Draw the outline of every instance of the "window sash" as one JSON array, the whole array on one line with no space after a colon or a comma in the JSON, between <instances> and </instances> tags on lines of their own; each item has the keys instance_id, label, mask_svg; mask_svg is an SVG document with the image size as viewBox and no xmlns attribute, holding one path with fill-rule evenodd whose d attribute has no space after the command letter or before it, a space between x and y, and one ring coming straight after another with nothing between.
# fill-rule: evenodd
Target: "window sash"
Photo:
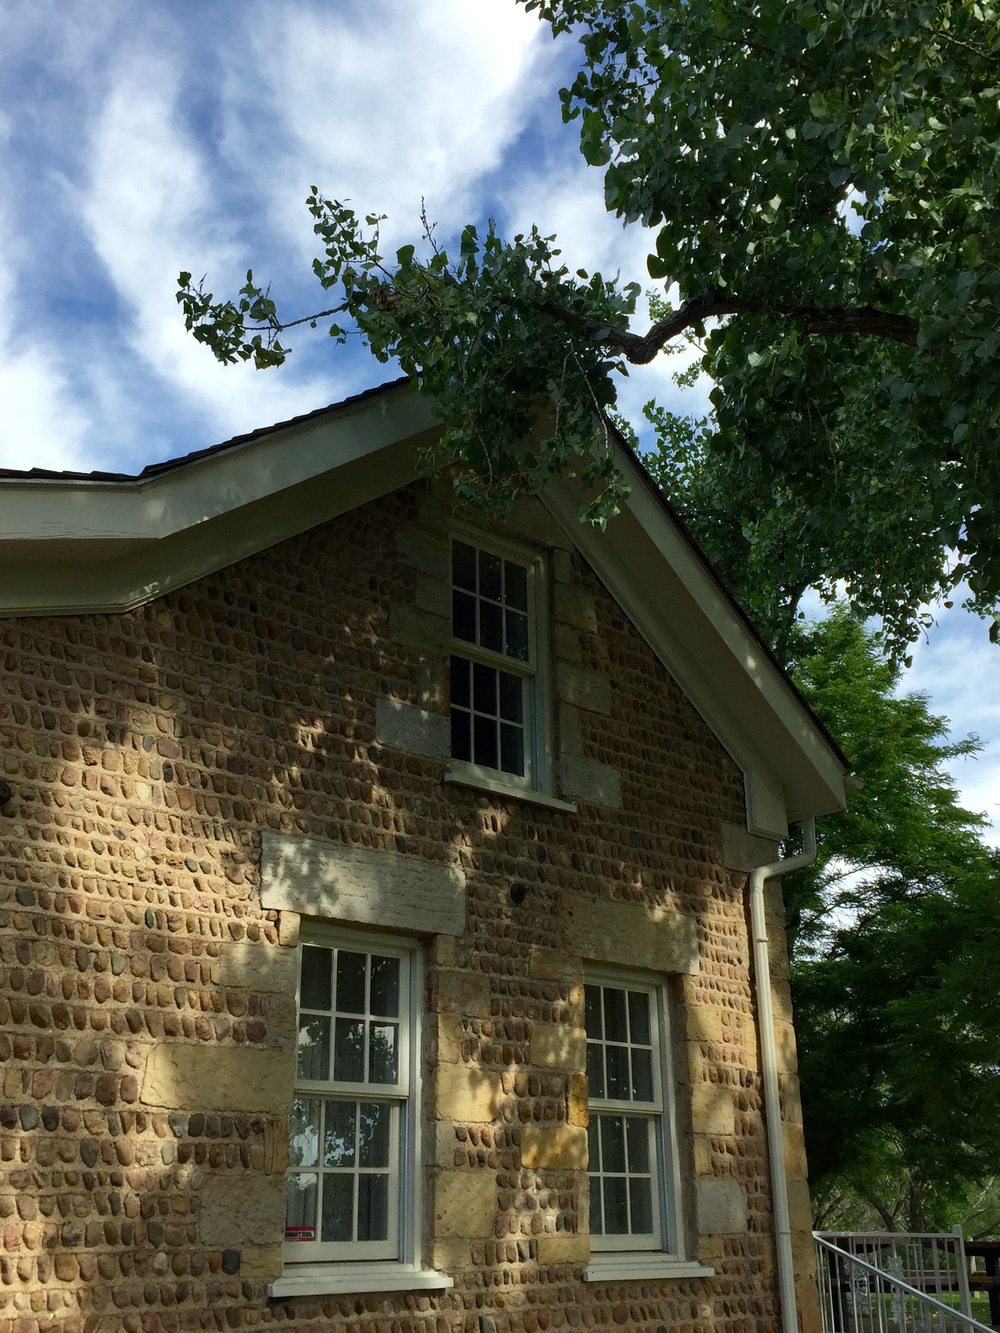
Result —
<instances>
[{"instance_id":1,"label":"window sash","mask_svg":"<svg viewBox=\"0 0 1000 1333\"><path fill-rule=\"evenodd\" d=\"M671 1085L666 1000L662 985L624 974L588 973L585 985L590 1120L588 1126L591 1235L592 1250L599 1252L678 1250L676 1151L669 1091Z\"/></svg>"},{"instance_id":2,"label":"window sash","mask_svg":"<svg viewBox=\"0 0 1000 1333\"><path fill-rule=\"evenodd\" d=\"M358 1260L402 1260L406 1241L412 1135L410 1091L414 1048L412 1027L417 1008L413 990L412 948L377 936L319 927L309 930L300 944L298 989L299 1033L311 1038L307 1061L298 1047L286 1188L286 1264ZM338 1021L354 1041L340 1044L347 1056L349 1077L338 1078ZM392 1028L392 1040L377 1050L379 1032ZM387 1068L389 1049L396 1067Z\"/></svg>"},{"instance_id":3,"label":"window sash","mask_svg":"<svg viewBox=\"0 0 1000 1333\"><path fill-rule=\"evenodd\" d=\"M455 536L452 540L452 597L451 682L452 760L467 774L487 782L499 776L504 782L530 790L540 787L543 768L541 728L538 694L539 665L538 644L538 561L501 545L484 545L473 537ZM524 655L507 653L506 619L508 612L523 623ZM482 642L483 607L489 607L500 616L499 647ZM496 596L482 594L480 565L485 558L501 569L500 584L488 590ZM515 605L507 606L506 589L508 566L524 578L516 590ZM460 636L461 620L466 630L472 629L472 638ZM518 694L516 707L511 703Z\"/></svg>"}]
</instances>

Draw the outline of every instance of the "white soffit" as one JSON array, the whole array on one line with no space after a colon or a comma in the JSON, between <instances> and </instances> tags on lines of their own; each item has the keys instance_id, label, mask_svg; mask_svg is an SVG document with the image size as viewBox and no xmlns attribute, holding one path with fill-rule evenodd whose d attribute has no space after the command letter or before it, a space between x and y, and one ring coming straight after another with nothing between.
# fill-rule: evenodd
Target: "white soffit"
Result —
<instances>
[{"instance_id":1,"label":"white soffit","mask_svg":"<svg viewBox=\"0 0 1000 1333\"><path fill-rule=\"evenodd\" d=\"M0 616L126 611L404 485L415 475L410 448L437 428L432 404L404 386L258 435L144 479L102 479L16 476L0 479L0 560L5 574L0 589Z\"/></svg>"}]
</instances>

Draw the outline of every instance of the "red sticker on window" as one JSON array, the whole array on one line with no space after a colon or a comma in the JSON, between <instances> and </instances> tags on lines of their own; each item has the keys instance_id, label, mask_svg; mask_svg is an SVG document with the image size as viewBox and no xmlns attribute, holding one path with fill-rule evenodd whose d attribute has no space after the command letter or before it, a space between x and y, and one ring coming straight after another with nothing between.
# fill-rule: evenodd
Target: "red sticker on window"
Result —
<instances>
[{"instance_id":1,"label":"red sticker on window","mask_svg":"<svg viewBox=\"0 0 1000 1333\"><path fill-rule=\"evenodd\" d=\"M315 1241L315 1227L307 1225L292 1225L285 1228L285 1237L286 1241Z\"/></svg>"}]
</instances>

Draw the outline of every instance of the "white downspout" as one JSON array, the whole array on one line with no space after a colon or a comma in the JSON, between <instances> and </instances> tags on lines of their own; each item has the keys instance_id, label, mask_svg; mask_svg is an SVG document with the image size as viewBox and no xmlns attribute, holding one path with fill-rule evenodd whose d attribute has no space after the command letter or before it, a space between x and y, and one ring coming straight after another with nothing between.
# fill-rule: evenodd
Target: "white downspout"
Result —
<instances>
[{"instance_id":1,"label":"white downspout","mask_svg":"<svg viewBox=\"0 0 1000 1333\"><path fill-rule=\"evenodd\" d=\"M816 856L815 822L812 818L802 821L803 850L800 854L754 869L750 881L750 909L754 956L754 972L760 1037L764 1109L766 1122L773 1202L778 1279L783 1333L799 1333L789 1210L772 1001L770 963L764 897L764 881L810 864Z\"/></svg>"}]
</instances>

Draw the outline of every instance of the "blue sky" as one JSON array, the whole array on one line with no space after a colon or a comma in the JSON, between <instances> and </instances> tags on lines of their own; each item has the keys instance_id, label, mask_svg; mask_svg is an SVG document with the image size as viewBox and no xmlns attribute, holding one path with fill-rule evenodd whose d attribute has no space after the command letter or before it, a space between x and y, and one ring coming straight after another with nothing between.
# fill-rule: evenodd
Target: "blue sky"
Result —
<instances>
[{"instance_id":1,"label":"blue sky","mask_svg":"<svg viewBox=\"0 0 1000 1333\"><path fill-rule=\"evenodd\" d=\"M311 186L388 216L387 249L417 239L422 198L445 243L467 222L494 216L508 234L536 223L559 236L569 264L645 280L646 239L637 228L624 230L603 211L601 174L583 166L573 128L562 126L556 92L571 72L576 53L510 0L168 0L6 0L0 49L0 153L4 184L0 208L0 466L133 471L342 398L396 375L357 348L337 349L322 337L302 335L288 364L276 373L220 366L184 332L174 295L177 273L189 268L220 296L234 293L249 266L271 282L289 316L308 313L323 295L310 277L313 236L303 202ZM988 811L1000 842L1000 699L994 683L1000 658L977 619L952 611L916 650L908 684L929 694L935 711L950 717L956 734L977 731L989 746L984 756L955 770L969 806ZM639 372L623 385L621 409L637 422L644 400L671 395L676 358Z\"/></svg>"}]
</instances>

